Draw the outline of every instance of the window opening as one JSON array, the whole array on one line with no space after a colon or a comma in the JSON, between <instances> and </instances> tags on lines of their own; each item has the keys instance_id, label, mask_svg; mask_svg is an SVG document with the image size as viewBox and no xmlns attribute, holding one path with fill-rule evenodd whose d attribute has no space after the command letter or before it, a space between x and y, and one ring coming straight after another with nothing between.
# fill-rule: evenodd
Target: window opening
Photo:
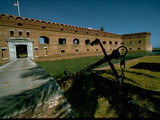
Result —
<instances>
[{"instance_id":1,"label":"window opening","mask_svg":"<svg viewBox=\"0 0 160 120\"><path fill-rule=\"evenodd\" d=\"M139 51L141 48L138 48Z\"/></svg>"},{"instance_id":2,"label":"window opening","mask_svg":"<svg viewBox=\"0 0 160 120\"><path fill-rule=\"evenodd\" d=\"M45 56L47 56L47 48L43 48L45 49Z\"/></svg>"},{"instance_id":3,"label":"window opening","mask_svg":"<svg viewBox=\"0 0 160 120\"><path fill-rule=\"evenodd\" d=\"M78 52L78 49L76 49L76 52Z\"/></svg>"},{"instance_id":4,"label":"window opening","mask_svg":"<svg viewBox=\"0 0 160 120\"><path fill-rule=\"evenodd\" d=\"M88 45L90 44L90 40L85 40L85 44Z\"/></svg>"},{"instance_id":5,"label":"window opening","mask_svg":"<svg viewBox=\"0 0 160 120\"><path fill-rule=\"evenodd\" d=\"M132 42L129 43L132 44Z\"/></svg>"},{"instance_id":6,"label":"window opening","mask_svg":"<svg viewBox=\"0 0 160 120\"><path fill-rule=\"evenodd\" d=\"M129 50L132 50L132 48L129 48Z\"/></svg>"},{"instance_id":7,"label":"window opening","mask_svg":"<svg viewBox=\"0 0 160 120\"><path fill-rule=\"evenodd\" d=\"M89 49L86 50L89 51Z\"/></svg>"},{"instance_id":8,"label":"window opening","mask_svg":"<svg viewBox=\"0 0 160 120\"><path fill-rule=\"evenodd\" d=\"M74 39L73 42L73 44L79 44L79 39Z\"/></svg>"},{"instance_id":9,"label":"window opening","mask_svg":"<svg viewBox=\"0 0 160 120\"><path fill-rule=\"evenodd\" d=\"M22 26L24 24L21 23L17 23L18 26Z\"/></svg>"},{"instance_id":10,"label":"window opening","mask_svg":"<svg viewBox=\"0 0 160 120\"><path fill-rule=\"evenodd\" d=\"M19 37L22 37L22 31L19 31Z\"/></svg>"},{"instance_id":11,"label":"window opening","mask_svg":"<svg viewBox=\"0 0 160 120\"><path fill-rule=\"evenodd\" d=\"M61 53L65 53L65 50L61 50Z\"/></svg>"},{"instance_id":12,"label":"window opening","mask_svg":"<svg viewBox=\"0 0 160 120\"><path fill-rule=\"evenodd\" d=\"M106 41L103 41L103 44L106 44Z\"/></svg>"},{"instance_id":13,"label":"window opening","mask_svg":"<svg viewBox=\"0 0 160 120\"><path fill-rule=\"evenodd\" d=\"M44 29L47 27L43 26L41 27Z\"/></svg>"},{"instance_id":14,"label":"window opening","mask_svg":"<svg viewBox=\"0 0 160 120\"><path fill-rule=\"evenodd\" d=\"M2 49L2 58L6 58L5 51L5 49Z\"/></svg>"},{"instance_id":15,"label":"window opening","mask_svg":"<svg viewBox=\"0 0 160 120\"><path fill-rule=\"evenodd\" d=\"M14 31L10 31L10 37L13 37L14 35Z\"/></svg>"},{"instance_id":16,"label":"window opening","mask_svg":"<svg viewBox=\"0 0 160 120\"><path fill-rule=\"evenodd\" d=\"M116 46L118 43L116 40L115 42Z\"/></svg>"},{"instance_id":17,"label":"window opening","mask_svg":"<svg viewBox=\"0 0 160 120\"><path fill-rule=\"evenodd\" d=\"M49 44L49 38L45 36L41 36L40 39L40 44Z\"/></svg>"},{"instance_id":18,"label":"window opening","mask_svg":"<svg viewBox=\"0 0 160 120\"><path fill-rule=\"evenodd\" d=\"M38 56L38 48L35 48L35 56Z\"/></svg>"},{"instance_id":19,"label":"window opening","mask_svg":"<svg viewBox=\"0 0 160 120\"><path fill-rule=\"evenodd\" d=\"M124 42L122 42L122 45L124 45Z\"/></svg>"},{"instance_id":20,"label":"window opening","mask_svg":"<svg viewBox=\"0 0 160 120\"><path fill-rule=\"evenodd\" d=\"M109 44L112 44L112 41L109 41Z\"/></svg>"},{"instance_id":21,"label":"window opening","mask_svg":"<svg viewBox=\"0 0 160 120\"><path fill-rule=\"evenodd\" d=\"M62 38L59 38L59 44L66 44L66 39Z\"/></svg>"},{"instance_id":22,"label":"window opening","mask_svg":"<svg viewBox=\"0 0 160 120\"><path fill-rule=\"evenodd\" d=\"M29 38L30 34L31 33L27 31L26 34L27 34L27 38Z\"/></svg>"},{"instance_id":23,"label":"window opening","mask_svg":"<svg viewBox=\"0 0 160 120\"><path fill-rule=\"evenodd\" d=\"M140 44L143 42L140 40L137 42Z\"/></svg>"},{"instance_id":24,"label":"window opening","mask_svg":"<svg viewBox=\"0 0 160 120\"><path fill-rule=\"evenodd\" d=\"M95 50L98 51L98 49Z\"/></svg>"}]
</instances>

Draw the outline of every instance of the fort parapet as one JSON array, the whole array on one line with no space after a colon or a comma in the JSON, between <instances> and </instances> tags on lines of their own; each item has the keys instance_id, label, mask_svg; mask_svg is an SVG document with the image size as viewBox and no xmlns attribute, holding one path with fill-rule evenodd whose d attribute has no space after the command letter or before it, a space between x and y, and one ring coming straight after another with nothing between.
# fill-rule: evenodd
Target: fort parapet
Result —
<instances>
[{"instance_id":1,"label":"fort parapet","mask_svg":"<svg viewBox=\"0 0 160 120\"><path fill-rule=\"evenodd\" d=\"M126 34L122 35L122 44L126 46L130 51L152 51L152 46L150 44L150 37L151 33L149 32L142 32L138 33Z\"/></svg>"},{"instance_id":2,"label":"fort parapet","mask_svg":"<svg viewBox=\"0 0 160 120\"><path fill-rule=\"evenodd\" d=\"M90 43L94 40L98 38L103 44L107 52L111 52L114 48L115 49L121 45L125 45L130 51L151 51L152 49L150 42L150 37L151 33L146 32L127 34L122 35L106 32L100 30L68 25L40 20L21 17L6 14L0 13L0 51L1 49L0 58L0 62L4 62L12 60L17 59L22 53L33 60L40 60L38 61L50 60L63 59L80 57L89 56L101 55L102 53L101 48L98 46L100 45L90 46Z\"/></svg>"}]
</instances>

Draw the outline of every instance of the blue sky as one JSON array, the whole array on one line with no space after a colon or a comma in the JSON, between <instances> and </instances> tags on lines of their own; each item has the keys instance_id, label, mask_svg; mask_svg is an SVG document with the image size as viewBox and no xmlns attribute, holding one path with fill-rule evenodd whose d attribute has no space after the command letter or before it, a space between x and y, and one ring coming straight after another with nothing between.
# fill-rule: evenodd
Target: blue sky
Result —
<instances>
[{"instance_id":1,"label":"blue sky","mask_svg":"<svg viewBox=\"0 0 160 120\"><path fill-rule=\"evenodd\" d=\"M160 47L160 0L19 0L20 4L20 8L21 16L31 18L48 21L66 24L83 27L90 27L96 29L100 29L101 26L103 26L105 31L118 34L122 34L142 32L151 32L151 43L153 47ZM12 5L18 0L0 0L0 13L10 14L18 16L17 7Z\"/></svg>"}]
</instances>

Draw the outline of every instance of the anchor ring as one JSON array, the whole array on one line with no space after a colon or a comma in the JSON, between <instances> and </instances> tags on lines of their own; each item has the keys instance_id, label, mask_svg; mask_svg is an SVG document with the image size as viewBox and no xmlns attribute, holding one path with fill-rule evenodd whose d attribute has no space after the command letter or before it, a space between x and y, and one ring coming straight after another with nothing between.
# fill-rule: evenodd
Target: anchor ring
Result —
<instances>
[{"instance_id":1,"label":"anchor ring","mask_svg":"<svg viewBox=\"0 0 160 120\"><path fill-rule=\"evenodd\" d=\"M128 49L124 46L121 46L117 48L117 52L118 51L121 49L119 48L124 48L125 49L125 53L122 55L120 55L120 57L124 56L128 53ZM119 53L120 53L121 52L119 52Z\"/></svg>"}]
</instances>

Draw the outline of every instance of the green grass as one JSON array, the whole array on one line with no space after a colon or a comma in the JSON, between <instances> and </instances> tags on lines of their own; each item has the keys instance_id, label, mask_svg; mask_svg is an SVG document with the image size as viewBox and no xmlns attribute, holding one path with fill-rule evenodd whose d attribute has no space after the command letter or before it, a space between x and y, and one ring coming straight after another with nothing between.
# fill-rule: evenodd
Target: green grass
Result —
<instances>
[{"instance_id":1,"label":"green grass","mask_svg":"<svg viewBox=\"0 0 160 120\"><path fill-rule=\"evenodd\" d=\"M41 62L37 62L37 64L45 69L53 78L57 79L65 76L64 73L65 70L68 70L70 74L71 73L74 73L94 63L103 58L105 56L92 56L90 57L86 57L71 59L60 60L50 61ZM146 55L153 54L153 53L137 52L139 53L135 52L131 52L127 54L126 59L127 60L128 60L140 57ZM121 60L114 60L116 59L112 60L112 63L117 63ZM105 63L102 65L97 67L97 68L101 67L106 66L109 64Z\"/></svg>"},{"instance_id":2,"label":"green grass","mask_svg":"<svg viewBox=\"0 0 160 120\"><path fill-rule=\"evenodd\" d=\"M41 62L37 62L38 64L39 65L45 69L45 70L49 72L52 77L56 79L59 78L64 77L64 72L66 69L71 73L77 72L78 71L88 66L89 65L94 64L92 63L96 62L102 58L104 57L102 56L96 56L92 57L87 57L79 58L71 59L59 60L51 61Z\"/></svg>"},{"instance_id":3,"label":"green grass","mask_svg":"<svg viewBox=\"0 0 160 120\"><path fill-rule=\"evenodd\" d=\"M160 48L153 48L153 50L160 50Z\"/></svg>"},{"instance_id":4,"label":"green grass","mask_svg":"<svg viewBox=\"0 0 160 120\"><path fill-rule=\"evenodd\" d=\"M120 88L118 86L114 76L111 70L103 71L92 73L86 73L75 79L64 83L62 86L65 91L65 95L70 103L74 109L75 113L74 112L75 117L88 118L88 117L97 118L115 118L119 117L136 118L160 118L160 103L159 105L160 97L160 56L149 56L136 62L128 63L125 70L125 76L123 90ZM148 67L144 66L137 68L132 68L136 65L141 63L150 65ZM135 100L136 104L131 104L130 98L131 99ZM155 63L157 67L151 68L151 64ZM120 74L120 68L116 68Z\"/></svg>"}]
</instances>

